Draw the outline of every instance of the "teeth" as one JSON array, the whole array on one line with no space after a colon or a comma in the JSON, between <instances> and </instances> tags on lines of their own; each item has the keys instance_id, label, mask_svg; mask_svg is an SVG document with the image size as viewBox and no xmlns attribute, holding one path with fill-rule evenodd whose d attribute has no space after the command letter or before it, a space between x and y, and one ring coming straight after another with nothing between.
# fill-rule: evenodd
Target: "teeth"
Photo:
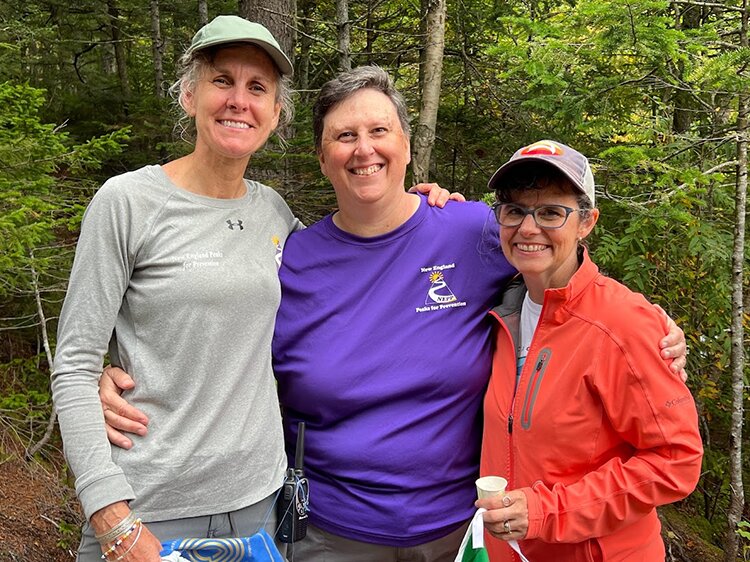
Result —
<instances>
[{"instance_id":1,"label":"teeth","mask_svg":"<svg viewBox=\"0 0 750 562\"><path fill-rule=\"evenodd\" d=\"M364 168L353 168L351 171L356 175L365 176L373 174L382 169L383 165L381 164L377 164Z\"/></svg>"},{"instance_id":2,"label":"teeth","mask_svg":"<svg viewBox=\"0 0 750 562\"><path fill-rule=\"evenodd\" d=\"M543 251L546 247L547 246L535 244L517 244L517 246L520 250L524 251L531 252Z\"/></svg>"},{"instance_id":3,"label":"teeth","mask_svg":"<svg viewBox=\"0 0 750 562\"><path fill-rule=\"evenodd\" d=\"M224 126L232 128L244 129L248 129L251 127L246 123L236 121L224 120L219 122Z\"/></svg>"}]
</instances>

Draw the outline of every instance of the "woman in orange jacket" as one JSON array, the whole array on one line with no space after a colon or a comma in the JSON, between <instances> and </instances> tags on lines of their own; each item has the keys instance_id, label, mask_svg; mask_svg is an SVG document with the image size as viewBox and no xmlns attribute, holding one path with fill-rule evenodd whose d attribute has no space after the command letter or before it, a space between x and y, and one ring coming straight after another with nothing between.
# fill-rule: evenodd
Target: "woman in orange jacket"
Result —
<instances>
[{"instance_id":1,"label":"woman in orange jacket","mask_svg":"<svg viewBox=\"0 0 750 562\"><path fill-rule=\"evenodd\" d=\"M522 552L532 562L664 561L665 552L655 507L684 498L694 489L700 474L702 448L694 402L684 382L672 375L653 344L664 332L664 318L641 296L601 274L581 243L594 228L600 212L594 206L594 181L586 158L575 150L554 141L542 141L519 150L488 182L498 197L494 209L501 227L501 246L507 258L521 273L517 286L504 294L502 303L491 313L498 323L493 373L485 399L485 424L480 473L507 477L510 491L506 495L478 501L476 506L488 509L484 516L491 562L519 560L506 541L519 540Z\"/></svg>"}]
</instances>

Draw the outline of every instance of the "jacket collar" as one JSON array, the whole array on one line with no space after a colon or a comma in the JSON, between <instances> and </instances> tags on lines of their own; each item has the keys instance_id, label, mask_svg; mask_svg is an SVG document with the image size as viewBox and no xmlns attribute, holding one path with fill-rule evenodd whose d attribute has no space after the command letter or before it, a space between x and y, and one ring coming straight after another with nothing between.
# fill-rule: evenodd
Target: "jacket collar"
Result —
<instances>
[{"instance_id":1,"label":"jacket collar","mask_svg":"<svg viewBox=\"0 0 750 562\"><path fill-rule=\"evenodd\" d=\"M579 254L580 265L566 286L545 290L544 300L545 304L554 302L561 304L576 299L584 290L599 274L599 269L591 260L585 247L579 247ZM508 284L501 296L501 302L490 311L491 315L497 318L503 318L520 311L526 291L522 276L518 273Z\"/></svg>"},{"instance_id":2,"label":"jacket collar","mask_svg":"<svg viewBox=\"0 0 750 562\"><path fill-rule=\"evenodd\" d=\"M554 288L545 290L544 300L546 304L548 302L563 303L573 301L587 288L599 274L598 267L591 260L585 247L579 247L579 257L580 265L566 286L558 288Z\"/></svg>"},{"instance_id":3,"label":"jacket collar","mask_svg":"<svg viewBox=\"0 0 750 562\"><path fill-rule=\"evenodd\" d=\"M520 311L527 289L520 274L516 274L508 283L500 296L500 303L495 306L490 312L491 315L498 318L503 318Z\"/></svg>"}]
</instances>

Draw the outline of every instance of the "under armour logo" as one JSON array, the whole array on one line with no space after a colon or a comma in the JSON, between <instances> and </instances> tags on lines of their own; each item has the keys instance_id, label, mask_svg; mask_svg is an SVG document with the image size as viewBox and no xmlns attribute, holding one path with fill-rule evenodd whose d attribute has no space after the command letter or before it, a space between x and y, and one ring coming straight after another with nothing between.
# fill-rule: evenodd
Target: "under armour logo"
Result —
<instances>
[{"instance_id":1,"label":"under armour logo","mask_svg":"<svg viewBox=\"0 0 750 562\"><path fill-rule=\"evenodd\" d=\"M227 223L230 230L234 230L236 228L234 227L239 227L239 231L244 229L242 220L238 220L235 222L230 221L232 220L227 220L226 223Z\"/></svg>"}]
</instances>

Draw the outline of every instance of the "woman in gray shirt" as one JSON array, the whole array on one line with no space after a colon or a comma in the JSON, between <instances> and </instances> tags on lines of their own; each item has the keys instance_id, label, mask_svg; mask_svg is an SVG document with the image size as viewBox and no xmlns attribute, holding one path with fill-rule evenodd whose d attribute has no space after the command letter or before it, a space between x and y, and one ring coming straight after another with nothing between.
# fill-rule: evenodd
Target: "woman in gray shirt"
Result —
<instances>
[{"instance_id":1,"label":"woman in gray shirt","mask_svg":"<svg viewBox=\"0 0 750 562\"><path fill-rule=\"evenodd\" d=\"M159 561L160 541L185 536L252 535L265 522L272 533L276 518L268 516L286 467L280 417L271 368L270 344L280 293L277 269L286 236L301 225L275 190L243 177L252 154L261 147L291 109L288 80L293 67L266 28L235 16L220 16L199 30L182 60L182 74L176 86L180 106L196 126L195 148L190 154L161 166L150 166L109 179L99 190L85 213L67 295L60 319L52 387L67 459L76 478L76 489L87 519L78 561L111 560ZM108 347L114 360L132 375L138 384L127 398L149 416L152 435L130 450L110 448L97 392L98 381Z\"/></svg>"}]
</instances>

